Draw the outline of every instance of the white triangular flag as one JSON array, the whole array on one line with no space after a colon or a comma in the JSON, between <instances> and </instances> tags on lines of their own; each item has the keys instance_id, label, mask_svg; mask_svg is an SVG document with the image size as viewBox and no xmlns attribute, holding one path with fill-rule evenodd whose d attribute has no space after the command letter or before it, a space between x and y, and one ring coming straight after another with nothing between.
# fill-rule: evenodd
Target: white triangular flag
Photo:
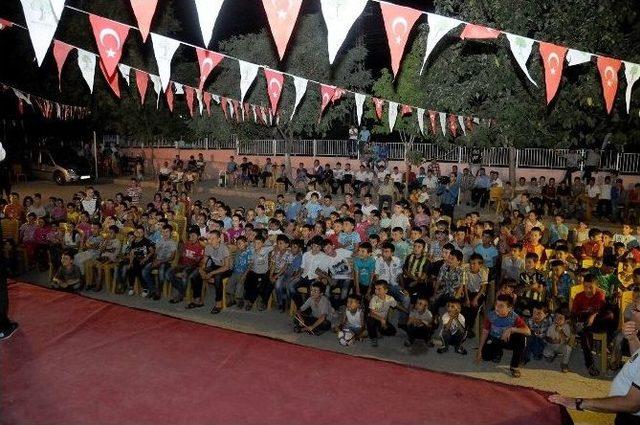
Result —
<instances>
[{"instance_id":1,"label":"white triangular flag","mask_svg":"<svg viewBox=\"0 0 640 425\"><path fill-rule=\"evenodd\" d=\"M259 65L239 60L238 61L240 68L240 75L241 79L240 83L241 95L240 102L244 104L244 99L255 79L257 75L259 69Z\"/></svg>"},{"instance_id":2,"label":"white triangular flag","mask_svg":"<svg viewBox=\"0 0 640 425\"><path fill-rule=\"evenodd\" d=\"M423 134L424 136L424 119L425 109L421 108L417 108L417 112L418 124L422 135Z\"/></svg>"},{"instance_id":3,"label":"white triangular flag","mask_svg":"<svg viewBox=\"0 0 640 425\"><path fill-rule=\"evenodd\" d=\"M131 67L127 65L123 64L119 64L118 66L121 73L123 77L127 83L127 85L130 85L130 75Z\"/></svg>"},{"instance_id":4,"label":"white triangular flag","mask_svg":"<svg viewBox=\"0 0 640 425\"><path fill-rule=\"evenodd\" d=\"M591 61L591 54L589 53L573 49L569 49L567 53L566 58L568 66L572 66L577 65Z\"/></svg>"},{"instance_id":5,"label":"white triangular flag","mask_svg":"<svg viewBox=\"0 0 640 425\"><path fill-rule=\"evenodd\" d=\"M446 118L446 113L440 112L439 111L439 116L440 126L443 134L446 138L446 123L447 125Z\"/></svg>"},{"instance_id":6,"label":"white triangular flag","mask_svg":"<svg viewBox=\"0 0 640 425\"><path fill-rule=\"evenodd\" d=\"M527 62L530 56L535 40L508 33L505 33L510 44L511 50L517 62L527 77L536 87L538 86L529 73L527 66Z\"/></svg>"},{"instance_id":7,"label":"white triangular flag","mask_svg":"<svg viewBox=\"0 0 640 425\"><path fill-rule=\"evenodd\" d=\"M228 105L228 109L230 113L230 117L233 118L234 118L235 112L235 110L233 102L231 99L226 99L227 105Z\"/></svg>"},{"instance_id":8,"label":"white triangular flag","mask_svg":"<svg viewBox=\"0 0 640 425\"><path fill-rule=\"evenodd\" d=\"M462 116L458 116L458 121L460 126L462 130L464 135L466 136L466 126L464 121L464 117Z\"/></svg>"},{"instance_id":9,"label":"white triangular flag","mask_svg":"<svg viewBox=\"0 0 640 425\"><path fill-rule=\"evenodd\" d=\"M393 132L398 113L398 109L399 103L389 101L389 122L390 132Z\"/></svg>"},{"instance_id":10,"label":"white triangular flag","mask_svg":"<svg viewBox=\"0 0 640 425\"><path fill-rule=\"evenodd\" d=\"M162 85L160 77L156 75L150 74L149 73L149 77L152 82L154 87L154 91L156 92L157 96L157 108L159 105L160 95L162 92Z\"/></svg>"},{"instance_id":11,"label":"white triangular flag","mask_svg":"<svg viewBox=\"0 0 640 425\"><path fill-rule=\"evenodd\" d=\"M66 0L50 0L51 5L54 13L59 22L60 20L65 7L65 4Z\"/></svg>"},{"instance_id":12,"label":"white triangular flag","mask_svg":"<svg viewBox=\"0 0 640 425\"><path fill-rule=\"evenodd\" d=\"M195 0L199 23L203 38L205 47L209 45L213 36L213 30L222 6L225 0Z\"/></svg>"},{"instance_id":13,"label":"white triangular flag","mask_svg":"<svg viewBox=\"0 0 640 425\"><path fill-rule=\"evenodd\" d=\"M58 26L59 19L56 15L56 11L60 9L60 3L64 8L64 0L21 0L21 2L29 34L38 64L40 67L49 49Z\"/></svg>"},{"instance_id":14,"label":"white triangular flag","mask_svg":"<svg viewBox=\"0 0 640 425\"><path fill-rule=\"evenodd\" d=\"M212 94L212 99L213 99L215 103L219 105L221 101L220 96L215 94Z\"/></svg>"},{"instance_id":15,"label":"white triangular flag","mask_svg":"<svg viewBox=\"0 0 640 425\"><path fill-rule=\"evenodd\" d=\"M199 112L202 117L204 110L203 91L197 88L196 88L196 94L198 102L199 108Z\"/></svg>"},{"instance_id":16,"label":"white triangular flag","mask_svg":"<svg viewBox=\"0 0 640 425\"><path fill-rule=\"evenodd\" d=\"M624 61L625 69L625 75L627 83L626 94L627 113L631 112L630 111L632 90L634 85L640 77L640 65L633 63Z\"/></svg>"},{"instance_id":17,"label":"white triangular flag","mask_svg":"<svg viewBox=\"0 0 640 425\"><path fill-rule=\"evenodd\" d=\"M251 106L252 110L255 124L256 122L257 124L257 118L256 109L255 105L253 105Z\"/></svg>"},{"instance_id":18,"label":"white triangular flag","mask_svg":"<svg viewBox=\"0 0 640 425\"><path fill-rule=\"evenodd\" d=\"M369 0L321 0L321 6L322 12L328 33L328 41L329 63L333 63L337 54L345 40L354 23L362 13Z\"/></svg>"},{"instance_id":19,"label":"white triangular flag","mask_svg":"<svg viewBox=\"0 0 640 425\"><path fill-rule=\"evenodd\" d=\"M461 24L463 22L456 19L446 17L434 14L428 13L428 17L429 31L427 36L426 51L420 74L421 76L428 58L437 44L447 33Z\"/></svg>"},{"instance_id":20,"label":"white triangular flag","mask_svg":"<svg viewBox=\"0 0 640 425\"><path fill-rule=\"evenodd\" d=\"M297 76L293 76L296 93L295 103L292 112L290 120L292 120L298 107L306 92L308 83L308 80Z\"/></svg>"},{"instance_id":21,"label":"white triangular flag","mask_svg":"<svg viewBox=\"0 0 640 425\"><path fill-rule=\"evenodd\" d=\"M21 100L30 105L32 105L32 103L28 96L29 95L26 95L22 92L21 91L14 88L12 88L13 91L16 97Z\"/></svg>"},{"instance_id":22,"label":"white triangular flag","mask_svg":"<svg viewBox=\"0 0 640 425\"><path fill-rule=\"evenodd\" d=\"M183 85L175 82L174 81L175 95L184 95L184 90Z\"/></svg>"},{"instance_id":23,"label":"white triangular flag","mask_svg":"<svg viewBox=\"0 0 640 425\"><path fill-rule=\"evenodd\" d=\"M363 114L364 104L366 97L366 95L358 93L355 93L356 106L357 112L358 122L358 126L362 125L361 124Z\"/></svg>"},{"instance_id":24,"label":"white triangular flag","mask_svg":"<svg viewBox=\"0 0 640 425\"><path fill-rule=\"evenodd\" d=\"M474 117L473 120L474 123L479 125L481 123L480 118Z\"/></svg>"},{"instance_id":25,"label":"white triangular flag","mask_svg":"<svg viewBox=\"0 0 640 425\"><path fill-rule=\"evenodd\" d=\"M95 77L95 73L97 58L95 54L78 48L78 65L82 75L90 89L91 93L93 93L94 83Z\"/></svg>"},{"instance_id":26,"label":"white triangular flag","mask_svg":"<svg viewBox=\"0 0 640 425\"><path fill-rule=\"evenodd\" d=\"M171 62L174 55L181 43L178 41L164 36L153 33L151 35L154 52L156 59L163 90L166 91L170 81L171 71Z\"/></svg>"}]
</instances>

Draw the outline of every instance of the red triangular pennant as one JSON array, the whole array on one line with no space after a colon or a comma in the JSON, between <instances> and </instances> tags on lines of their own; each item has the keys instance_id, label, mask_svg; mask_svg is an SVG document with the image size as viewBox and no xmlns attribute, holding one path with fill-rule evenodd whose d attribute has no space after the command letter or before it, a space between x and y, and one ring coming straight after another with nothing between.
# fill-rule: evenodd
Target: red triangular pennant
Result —
<instances>
[{"instance_id":1,"label":"red triangular pennant","mask_svg":"<svg viewBox=\"0 0 640 425\"><path fill-rule=\"evenodd\" d=\"M383 112L384 100L378 98L372 97L372 102L374 103L376 115L379 121L382 119Z\"/></svg>"},{"instance_id":2,"label":"red triangular pennant","mask_svg":"<svg viewBox=\"0 0 640 425\"><path fill-rule=\"evenodd\" d=\"M556 94L560 84L563 71L564 61L568 48L544 42L540 42L540 53L544 63L545 71L545 77L547 101L547 105L552 101Z\"/></svg>"},{"instance_id":3,"label":"red triangular pennant","mask_svg":"<svg viewBox=\"0 0 640 425\"><path fill-rule=\"evenodd\" d=\"M433 134L437 134L437 123L438 113L435 111L433 111L429 110L429 118L430 120L433 133Z\"/></svg>"},{"instance_id":4,"label":"red triangular pennant","mask_svg":"<svg viewBox=\"0 0 640 425\"><path fill-rule=\"evenodd\" d=\"M63 67L71 50L73 49L73 47L65 43L58 40L54 40L53 52L54 56L57 66L59 77L59 89L61 92L61 75Z\"/></svg>"},{"instance_id":5,"label":"red triangular pennant","mask_svg":"<svg viewBox=\"0 0 640 425\"><path fill-rule=\"evenodd\" d=\"M146 42L149 34L151 23L157 7L158 0L130 0L132 8L136 17L140 31L142 36L143 42Z\"/></svg>"},{"instance_id":6,"label":"red triangular pennant","mask_svg":"<svg viewBox=\"0 0 640 425\"><path fill-rule=\"evenodd\" d=\"M194 108L195 92L195 88L188 86L184 85L185 98L191 117L194 117Z\"/></svg>"},{"instance_id":7,"label":"red triangular pennant","mask_svg":"<svg viewBox=\"0 0 640 425\"><path fill-rule=\"evenodd\" d=\"M98 16L90 14L89 18L91 23L102 62L105 68L106 74L111 78L116 72L117 66L122 55L122 49L128 35L129 27L123 24Z\"/></svg>"},{"instance_id":8,"label":"red triangular pennant","mask_svg":"<svg viewBox=\"0 0 640 425\"><path fill-rule=\"evenodd\" d=\"M170 111L173 112L174 108L174 100L175 98L173 90L173 84L170 82L165 92L167 103Z\"/></svg>"},{"instance_id":9,"label":"red triangular pennant","mask_svg":"<svg viewBox=\"0 0 640 425\"><path fill-rule=\"evenodd\" d=\"M336 88L331 100L333 104L334 103L341 99L347 91L341 88Z\"/></svg>"},{"instance_id":10,"label":"red triangular pennant","mask_svg":"<svg viewBox=\"0 0 640 425\"><path fill-rule=\"evenodd\" d=\"M119 86L119 73L117 72L115 73L111 76L109 76L102 61L100 63L100 68L111 89L112 89L115 95L119 98L121 97Z\"/></svg>"},{"instance_id":11,"label":"red triangular pennant","mask_svg":"<svg viewBox=\"0 0 640 425\"><path fill-rule=\"evenodd\" d=\"M460 36L461 39L496 39L501 33L501 31L495 29L473 24L467 24L464 29Z\"/></svg>"},{"instance_id":12,"label":"red triangular pennant","mask_svg":"<svg viewBox=\"0 0 640 425\"><path fill-rule=\"evenodd\" d=\"M277 111L280 98L282 94L284 83L284 75L280 72L265 68L264 72L267 84L267 91L272 109Z\"/></svg>"},{"instance_id":13,"label":"red triangular pennant","mask_svg":"<svg viewBox=\"0 0 640 425\"><path fill-rule=\"evenodd\" d=\"M228 120L227 104L227 100L225 97L221 97L221 108L224 114L226 120Z\"/></svg>"},{"instance_id":14,"label":"red triangular pennant","mask_svg":"<svg viewBox=\"0 0 640 425\"><path fill-rule=\"evenodd\" d=\"M336 91L336 87L323 84L320 85L321 97L321 108L320 115L322 116L325 110L328 105L332 100Z\"/></svg>"},{"instance_id":15,"label":"red triangular pennant","mask_svg":"<svg viewBox=\"0 0 640 425\"><path fill-rule=\"evenodd\" d=\"M224 55L219 53L203 49L196 47L196 51L198 59L200 71L200 79L199 88L202 90L204 87L206 81L213 69L218 66L220 62L224 59Z\"/></svg>"},{"instance_id":16,"label":"red triangular pennant","mask_svg":"<svg viewBox=\"0 0 640 425\"><path fill-rule=\"evenodd\" d=\"M618 87L618 73L621 66L621 60L601 56L597 56L597 64L601 78L607 113L611 113L615 99Z\"/></svg>"},{"instance_id":17,"label":"red triangular pennant","mask_svg":"<svg viewBox=\"0 0 640 425\"><path fill-rule=\"evenodd\" d=\"M146 72L135 70L136 77L136 81L141 100L141 104L144 105L146 95L147 87L148 89L149 76Z\"/></svg>"},{"instance_id":18,"label":"red triangular pennant","mask_svg":"<svg viewBox=\"0 0 640 425\"><path fill-rule=\"evenodd\" d=\"M457 117L454 115L450 115L449 114L448 119L449 128L454 137L454 139L457 135L457 130L458 126Z\"/></svg>"},{"instance_id":19,"label":"red triangular pennant","mask_svg":"<svg viewBox=\"0 0 640 425\"><path fill-rule=\"evenodd\" d=\"M279 56L282 61L289 41L297 20L302 3L302 0L263 0L263 4L274 39L276 44Z\"/></svg>"},{"instance_id":20,"label":"red triangular pennant","mask_svg":"<svg viewBox=\"0 0 640 425\"><path fill-rule=\"evenodd\" d=\"M413 113L413 108L409 105L402 105L401 111L401 115L403 116L410 115Z\"/></svg>"},{"instance_id":21,"label":"red triangular pennant","mask_svg":"<svg viewBox=\"0 0 640 425\"><path fill-rule=\"evenodd\" d=\"M397 75L409 35L418 18L422 15L422 12L412 8L400 6L385 2L381 2L380 5L382 12L390 50L391 54L393 75Z\"/></svg>"},{"instance_id":22,"label":"red triangular pennant","mask_svg":"<svg viewBox=\"0 0 640 425\"><path fill-rule=\"evenodd\" d=\"M5 19L0 18L0 30L2 30L6 28L11 28L13 25L13 23Z\"/></svg>"},{"instance_id":23,"label":"red triangular pennant","mask_svg":"<svg viewBox=\"0 0 640 425\"><path fill-rule=\"evenodd\" d=\"M203 99L207 112L208 116L211 116L211 103L212 97L211 93L207 92L204 92L203 95Z\"/></svg>"}]
</instances>

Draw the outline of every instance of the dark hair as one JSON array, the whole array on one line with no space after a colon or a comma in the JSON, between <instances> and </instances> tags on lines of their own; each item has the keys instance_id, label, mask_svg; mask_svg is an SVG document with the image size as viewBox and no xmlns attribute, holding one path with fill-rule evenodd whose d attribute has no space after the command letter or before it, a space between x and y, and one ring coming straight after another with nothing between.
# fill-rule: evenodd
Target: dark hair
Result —
<instances>
[{"instance_id":1,"label":"dark hair","mask_svg":"<svg viewBox=\"0 0 640 425\"><path fill-rule=\"evenodd\" d=\"M463 260L463 253L459 250L455 249L451 251L450 255L454 257L459 261L462 262Z\"/></svg>"},{"instance_id":2,"label":"dark hair","mask_svg":"<svg viewBox=\"0 0 640 425\"><path fill-rule=\"evenodd\" d=\"M381 249L390 249L393 254L395 251L395 247L392 243L388 242L386 242L382 245Z\"/></svg>"},{"instance_id":3,"label":"dark hair","mask_svg":"<svg viewBox=\"0 0 640 425\"><path fill-rule=\"evenodd\" d=\"M469 258L469 262L476 260L481 262L482 264L484 261L483 256L477 253L473 253Z\"/></svg>"},{"instance_id":4,"label":"dark hair","mask_svg":"<svg viewBox=\"0 0 640 425\"><path fill-rule=\"evenodd\" d=\"M364 242L359 245L359 248L365 249L368 253L371 253L373 249L373 248L370 242Z\"/></svg>"},{"instance_id":5,"label":"dark hair","mask_svg":"<svg viewBox=\"0 0 640 425\"><path fill-rule=\"evenodd\" d=\"M539 258L539 256L535 253L527 253L525 257L525 259L531 259L537 262Z\"/></svg>"},{"instance_id":6,"label":"dark hair","mask_svg":"<svg viewBox=\"0 0 640 425\"><path fill-rule=\"evenodd\" d=\"M496 302L502 302L506 303L509 307L512 307L513 305L513 298L509 295L505 294L501 294L497 296Z\"/></svg>"}]
</instances>

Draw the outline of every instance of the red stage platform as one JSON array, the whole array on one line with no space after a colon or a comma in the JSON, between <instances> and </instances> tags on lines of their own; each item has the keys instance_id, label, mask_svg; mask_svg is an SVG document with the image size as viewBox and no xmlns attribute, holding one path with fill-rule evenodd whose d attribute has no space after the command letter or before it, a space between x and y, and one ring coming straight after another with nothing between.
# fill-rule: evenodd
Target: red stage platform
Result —
<instances>
[{"instance_id":1,"label":"red stage platform","mask_svg":"<svg viewBox=\"0 0 640 425\"><path fill-rule=\"evenodd\" d=\"M280 424L520 424L533 425L571 423L566 412L546 401L545 394L531 390L303 347L261 337L234 332L23 284L10 286L11 316L20 323L20 330L12 339L0 345L1 366L0 421L4 424Z\"/></svg>"}]
</instances>

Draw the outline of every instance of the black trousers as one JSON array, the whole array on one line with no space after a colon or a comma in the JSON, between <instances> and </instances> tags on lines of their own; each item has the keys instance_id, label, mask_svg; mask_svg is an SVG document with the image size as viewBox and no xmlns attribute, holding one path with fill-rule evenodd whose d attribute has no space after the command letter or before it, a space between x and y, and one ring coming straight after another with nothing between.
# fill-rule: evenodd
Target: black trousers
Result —
<instances>
[{"instance_id":1,"label":"black trousers","mask_svg":"<svg viewBox=\"0 0 640 425\"><path fill-rule=\"evenodd\" d=\"M382 212L385 203L387 203L390 211L393 205L393 200L392 196L388 195L380 195L379 197L379 201L378 210Z\"/></svg>"},{"instance_id":2,"label":"black trousers","mask_svg":"<svg viewBox=\"0 0 640 425\"><path fill-rule=\"evenodd\" d=\"M417 339L423 339L426 343L430 342L432 334L432 329L428 326L420 326L408 325L406 330L408 337L409 341L413 343Z\"/></svg>"},{"instance_id":3,"label":"black trousers","mask_svg":"<svg viewBox=\"0 0 640 425\"><path fill-rule=\"evenodd\" d=\"M0 323L0 331L8 329L11 323L8 317L9 300L7 282L7 265L4 259L4 255L3 251L0 255Z\"/></svg>"},{"instance_id":4,"label":"black trousers","mask_svg":"<svg viewBox=\"0 0 640 425\"><path fill-rule=\"evenodd\" d=\"M262 274L258 274L252 271L248 271L245 283L245 292L244 297L248 302L253 303L257 300L258 296L261 297L265 304L267 304L273 290L274 286L270 281L268 273Z\"/></svg>"},{"instance_id":5,"label":"black trousers","mask_svg":"<svg viewBox=\"0 0 640 425\"><path fill-rule=\"evenodd\" d=\"M609 334L616 329L617 321L615 318L603 317L596 316L591 326L586 327L579 332L578 332L584 357L585 365L589 369L594 363L594 357L592 353L594 343L593 334L605 332Z\"/></svg>"},{"instance_id":6,"label":"black trousers","mask_svg":"<svg viewBox=\"0 0 640 425\"><path fill-rule=\"evenodd\" d=\"M223 296L223 286L222 282L224 278L230 277L232 273L231 269L224 272L214 275L215 302L222 302ZM203 278L200 271L193 277L191 282L192 286L192 290L193 298L200 299L202 294L202 288L204 283ZM209 272L214 271L220 268L222 266L213 266L207 270Z\"/></svg>"},{"instance_id":7,"label":"black trousers","mask_svg":"<svg viewBox=\"0 0 640 425\"><path fill-rule=\"evenodd\" d=\"M502 339L489 336L485 344L482 349L482 360L489 361L501 356L504 349L512 350L513 354L510 363L510 368L517 368L522 360L525 348L525 336L521 334L512 334L510 337L508 342L504 342Z\"/></svg>"},{"instance_id":8,"label":"black trousers","mask_svg":"<svg viewBox=\"0 0 640 425\"><path fill-rule=\"evenodd\" d=\"M289 188L289 186L293 186L292 182L286 177L281 177L275 180L278 183L283 183L285 186L285 191L288 192Z\"/></svg>"},{"instance_id":9,"label":"black trousers","mask_svg":"<svg viewBox=\"0 0 640 425\"><path fill-rule=\"evenodd\" d=\"M325 319L320 325L316 327L313 331L315 335L319 335L331 329L331 322ZM301 313L301 317L306 326L310 326L314 324L318 319L308 314ZM294 325L300 326L300 324L294 317Z\"/></svg>"},{"instance_id":10,"label":"black trousers","mask_svg":"<svg viewBox=\"0 0 640 425\"><path fill-rule=\"evenodd\" d=\"M459 331L452 335L448 330L443 330L442 335L442 340L443 346L447 347L448 346L452 346L456 348L462 345L465 340L466 336L465 332Z\"/></svg>"},{"instance_id":11,"label":"black trousers","mask_svg":"<svg viewBox=\"0 0 640 425\"><path fill-rule=\"evenodd\" d=\"M467 331L473 330L476 320L478 312L483 305L484 301L484 296L478 298L477 307L467 306L463 306L461 312L465 319L465 323ZM469 298L471 299L477 296L477 293L469 293Z\"/></svg>"},{"instance_id":12,"label":"black trousers","mask_svg":"<svg viewBox=\"0 0 640 425\"><path fill-rule=\"evenodd\" d=\"M614 424L617 425L640 425L640 417L638 416L626 413L618 413L615 418L615 420Z\"/></svg>"},{"instance_id":13,"label":"black trousers","mask_svg":"<svg viewBox=\"0 0 640 425\"><path fill-rule=\"evenodd\" d=\"M447 204L441 204L441 208L442 212L443 215L451 217L453 220L454 216L454 213L455 205Z\"/></svg>"},{"instance_id":14,"label":"black trousers","mask_svg":"<svg viewBox=\"0 0 640 425\"><path fill-rule=\"evenodd\" d=\"M471 193L472 201L475 205L480 205L481 209L485 207L489 199L489 190L484 188L473 188Z\"/></svg>"},{"instance_id":15,"label":"black trousers","mask_svg":"<svg viewBox=\"0 0 640 425\"><path fill-rule=\"evenodd\" d=\"M272 176L272 173L266 172L262 172L260 175L260 179L262 180L263 184L263 188L266 187L266 182L268 178Z\"/></svg>"},{"instance_id":16,"label":"black trousers","mask_svg":"<svg viewBox=\"0 0 640 425\"><path fill-rule=\"evenodd\" d=\"M145 267L147 263L141 263L135 260L134 260L127 272L127 275L130 288L133 288L135 284L135 279L138 278L141 285L145 284L144 283L142 272L143 268Z\"/></svg>"},{"instance_id":17,"label":"black trousers","mask_svg":"<svg viewBox=\"0 0 640 425\"><path fill-rule=\"evenodd\" d=\"M388 327L383 328L380 321L371 317L367 317L366 323L368 332L369 338L374 339L378 338L379 334L386 336L392 336L396 334L396 329L392 324L387 321L386 326Z\"/></svg>"}]
</instances>

